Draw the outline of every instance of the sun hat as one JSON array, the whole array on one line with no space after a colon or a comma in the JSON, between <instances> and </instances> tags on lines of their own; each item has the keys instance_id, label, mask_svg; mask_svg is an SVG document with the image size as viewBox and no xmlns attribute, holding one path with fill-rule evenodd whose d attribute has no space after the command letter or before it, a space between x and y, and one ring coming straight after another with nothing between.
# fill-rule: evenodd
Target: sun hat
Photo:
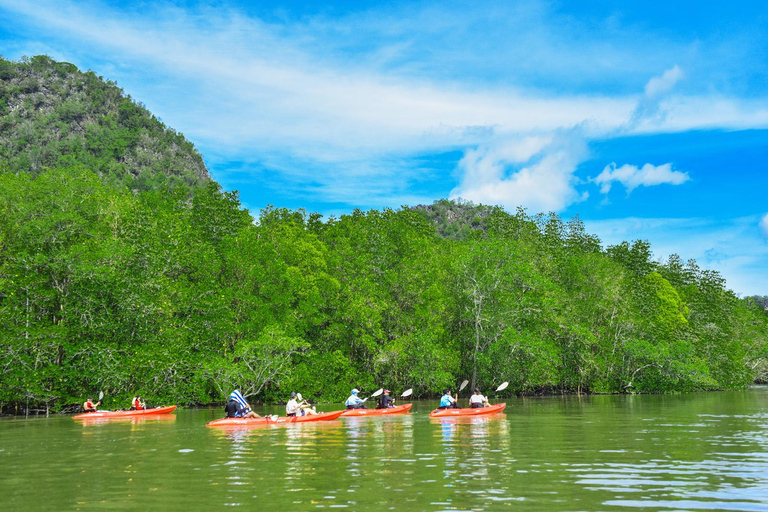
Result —
<instances>
[{"instance_id":1,"label":"sun hat","mask_svg":"<svg viewBox=\"0 0 768 512\"><path fill-rule=\"evenodd\" d=\"M290 395L291 398L295 398L297 395L297 393L295 392L291 392Z\"/></svg>"},{"instance_id":2,"label":"sun hat","mask_svg":"<svg viewBox=\"0 0 768 512\"><path fill-rule=\"evenodd\" d=\"M353 388L355 389L352 389L351 394L355 395L359 393L359 390L357 388Z\"/></svg>"}]
</instances>

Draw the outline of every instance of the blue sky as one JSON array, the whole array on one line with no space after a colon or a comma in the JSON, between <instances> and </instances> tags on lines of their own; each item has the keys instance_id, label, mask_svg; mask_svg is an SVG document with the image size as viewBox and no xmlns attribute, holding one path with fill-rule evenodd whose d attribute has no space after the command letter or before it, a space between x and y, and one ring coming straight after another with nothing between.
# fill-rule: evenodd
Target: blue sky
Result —
<instances>
[{"instance_id":1,"label":"blue sky","mask_svg":"<svg viewBox=\"0 0 768 512\"><path fill-rule=\"evenodd\" d=\"M659 260L675 253L721 272L733 290L743 295L768 294L768 8L765 2L721 2L712 7L700 2L453 2L449 1L369 2L141 2L0 0L0 54L11 60L43 53L111 79L165 122L188 137L202 153L215 179L228 190L239 189L244 206L256 212L267 204L337 215L353 210L414 205L448 197L501 205L511 212L521 205L531 213L554 211L567 219L577 214L605 244L647 238Z\"/></svg>"}]
</instances>

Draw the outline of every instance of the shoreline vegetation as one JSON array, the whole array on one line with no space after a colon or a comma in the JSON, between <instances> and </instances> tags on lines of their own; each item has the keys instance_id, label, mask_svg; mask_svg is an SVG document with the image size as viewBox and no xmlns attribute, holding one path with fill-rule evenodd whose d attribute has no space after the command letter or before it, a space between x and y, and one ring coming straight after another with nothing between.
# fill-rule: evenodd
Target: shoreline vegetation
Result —
<instances>
[{"instance_id":1,"label":"shoreline vegetation","mask_svg":"<svg viewBox=\"0 0 768 512\"><path fill-rule=\"evenodd\" d=\"M255 403L279 403L293 390L322 403L341 402L351 389L414 388L414 397L434 397L438 391L466 378L487 390L505 380L511 384L501 397L547 390L553 393L656 393L735 389L768 379L768 314L765 297L740 298L727 288L721 275L674 254L664 261L653 260L650 244L640 239L606 247L576 218L566 221L553 213L533 215L459 201L440 200L431 205L364 211L324 219L318 214L269 206L255 215L241 207L236 192L225 192L210 177L193 145L128 97L113 83L41 55L18 63L0 59L0 413L23 410L72 411L89 395L106 392L105 408L123 405L138 392L149 402L191 405L223 401L235 387Z\"/></svg>"}]
</instances>

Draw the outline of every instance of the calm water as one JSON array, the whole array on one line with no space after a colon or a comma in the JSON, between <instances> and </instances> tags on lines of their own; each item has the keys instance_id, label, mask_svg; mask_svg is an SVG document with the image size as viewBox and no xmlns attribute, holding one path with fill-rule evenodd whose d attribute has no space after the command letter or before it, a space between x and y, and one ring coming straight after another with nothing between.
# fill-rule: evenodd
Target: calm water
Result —
<instances>
[{"instance_id":1,"label":"calm water","mask_svg":"<svg viewBox=\"0 0 768 512\"><path fill-rule=\"evenodd\" d=\"M741 392L692 394L680 396L610 396L510 399L505 415L463 421L431 420L426 416L436 402L416 403L412 415L387 418L342 419L323 423L254 428L242 431L223 431L204 427L206 422L221 416L220 409L183 410L165 420L143 420L85 424L67 417L0 419L0 510L216 510L227 506L274 511L327 509L368 510L591 510L768 510L768 388L756 388ZM259 412L281 412L276 406Z\"/></svg>"}]
</instances>

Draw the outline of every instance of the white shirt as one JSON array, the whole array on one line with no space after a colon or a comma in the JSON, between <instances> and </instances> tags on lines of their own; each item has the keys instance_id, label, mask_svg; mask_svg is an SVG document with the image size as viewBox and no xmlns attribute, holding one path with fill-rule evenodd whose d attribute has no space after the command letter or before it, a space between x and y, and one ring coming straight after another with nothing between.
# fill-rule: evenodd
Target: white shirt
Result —
<instances>
[{"instance_id":1,"label":"white shirt","mask_svg":"<svg viewBox=\"0 0 768 512\"><path fill-rule=\"evenodd\" d=\"M287 402L286 407L286 415L295 414L297 414L299 410L299 405L296 399L292 398Z\"/></svg>"},{"instance_id":2,"label":"white shirt","mask_svg":"<svg viewBox=\"0 0 768 512\"><path fill-rule=\"evenodd\" d=\"M476 393L471 396L469 400L471 405L473 403L484 404L487 400L488 399L481 394L477 393Z\"/></svg>"}]
</instances>

